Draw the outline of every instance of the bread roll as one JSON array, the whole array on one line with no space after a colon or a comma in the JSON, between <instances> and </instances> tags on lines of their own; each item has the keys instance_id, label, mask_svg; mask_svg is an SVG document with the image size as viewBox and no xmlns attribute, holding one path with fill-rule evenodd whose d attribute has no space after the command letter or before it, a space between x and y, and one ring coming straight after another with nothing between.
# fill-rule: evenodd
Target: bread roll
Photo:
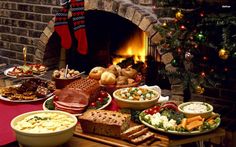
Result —
<instances>
[{"instance_id":1,"label":"bread roll","mask_svg":"<svg viewBox=\"0 0 236 147\"><path fill-rule=\"evenodd\" d=\"M122 69L121 68L121 73L122 75L127 77L130 78L134 78L136 76L137 72L136 70L130 67Z\"/></svg>"},{"instance_id":2,"label":"bread roll","mask_svg":"<svg viewBox=\"0 0 236 147\"><path fill-rule=\"evenodd\" d=\"M112 73L117 77L121 75L121 67L118 65L112 65L108 67L107 71Z\"/></svg>"},{"instance_id":3,"label":"bread roll","mask_svg":"<svg viewBox=\"0 0 236 147\"><path fill-rule=\"evenodd\" d=\"M102 74L105 70L105 68L101 67L95 67L90 71L89 76L89 77L93 79L100 80Z\"/></svg>"},{"instance_id":4,"label":"bread roll","mask_svg":"<svg viewBox=\"0 0 236 147\"><path fill-rule=\"evenodd\" d=\"M100 82L102 83L100 84L107 85L116 84L116 77L113 73L106 71L103 73L102 73Z\"/></svg>"}]
</instances>

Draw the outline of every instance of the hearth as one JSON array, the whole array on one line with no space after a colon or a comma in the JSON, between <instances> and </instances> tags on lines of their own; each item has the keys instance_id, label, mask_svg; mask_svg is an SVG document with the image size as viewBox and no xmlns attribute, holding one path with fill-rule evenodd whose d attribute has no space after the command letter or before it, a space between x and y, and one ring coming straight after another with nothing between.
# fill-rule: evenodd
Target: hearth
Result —
<instances>
[{"instance_id":1,"label":"hearth","mask_svg":"<svg viewBox=\"0 0 236 147\"><path fill-rule=\"evenodd\" d=\"M94 10L86 11L86 27L89 50L89 55L80 55L76 50L77 43L73 35L72 36L73 40L73 44L71 48L63 52L60 52L61 49L59 36L55 33L52 34L47 45L46 51L48 50L49 54L55 52L57 52L56 56L60 56L60 60L62 64L58 66L65 66L65 64L69 64L69 68L77 69L81 71L86 71L87 74L92 68L96 66L100 66L107 67L112 64L117 64L124 68L130 66L134 67L136 69L144 75L145 75L146 84L151 85L160 84L161 77L157 73L160 66L163 66L160 61L160 56L158 52L153 49L150 38L146 34L143 30L142 30L136 25L130 21L115 14L101 11ZM69 23L71 35L73 26L71 18L69 19ZM160 86L168 86L168 79L167 84L163 84ZM59 55L58 53L62 53ZM60 63L59 61L56 63Z\"/></svg>"}]
</instances>

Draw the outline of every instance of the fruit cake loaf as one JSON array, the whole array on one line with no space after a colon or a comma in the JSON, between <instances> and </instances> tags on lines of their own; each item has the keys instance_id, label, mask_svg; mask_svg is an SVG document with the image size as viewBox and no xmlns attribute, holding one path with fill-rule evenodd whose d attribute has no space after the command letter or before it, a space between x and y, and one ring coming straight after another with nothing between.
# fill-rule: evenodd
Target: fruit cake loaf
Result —
<instances>
[{"instance_id":1,"label":"fruit cake loaf","mask_svg":"<svg viewBox=\"0 0 236 147\"><path fill-rule=\"evenodd\" d=\"M70 88L79 89L83 91L84 92L89 95L90 99L89 102L94 102L99 93L99 92L101 89L99 82L97 80L86 78L83 78L79 79L75 81L74 81L65 87Z\"/></svg>"},{"instance_id":2,"label":"fruit cake loaf","mask_svg":"<svg viewBox=\"0 0 236 147\"><path fill-rule=\"evenodd\" d=\"M87 110L81 117L80 115L79 119L83 132L90 133L98 134L100 135L109 136L113 137L120 138L122 132L128 128L129 128L130 120L130 115L128 114L123 114L119 112L117 112L106 110Z\"/></svg>"}]
</instances>

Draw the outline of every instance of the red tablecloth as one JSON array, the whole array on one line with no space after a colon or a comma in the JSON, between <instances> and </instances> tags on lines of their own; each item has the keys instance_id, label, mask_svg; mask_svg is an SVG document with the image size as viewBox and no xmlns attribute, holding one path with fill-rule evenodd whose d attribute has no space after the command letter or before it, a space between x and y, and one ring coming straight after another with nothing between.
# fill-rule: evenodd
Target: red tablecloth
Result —
<instances>
[{"instance_id":1,"label":"red tablecloth","mask_svg":"<svg viewBox=\"0 0 236 147\"><path fill-rule=\"evenodd\" d=\"M23 113L32 111L37 110L42 110L42 107L43 101L34 102L30 103L16 103L0 101L0 139L0 146L16 141L16 139L14 133L11 128L10 123L11 121L14 117Z\"/></svg>"},{"instance_id":2,"label":"red tablecloth","mask_svg":"<svg viewBox=\"0 0 236 147\"><path fill-rule=\"evenodd\" d=\"M10 143L16 141L16 139L14 133L11 128L10 123L11 121L14 117L23 113L38 110L42 110L42 107L43 101L34 102L30 103L14 103L10 102L0 101L0 146L2 146ZM110 110L114 110L114 111L118 110L118 108L114 100L112 100L111 104L105 109Z\"/></svg>"}]
</instances>

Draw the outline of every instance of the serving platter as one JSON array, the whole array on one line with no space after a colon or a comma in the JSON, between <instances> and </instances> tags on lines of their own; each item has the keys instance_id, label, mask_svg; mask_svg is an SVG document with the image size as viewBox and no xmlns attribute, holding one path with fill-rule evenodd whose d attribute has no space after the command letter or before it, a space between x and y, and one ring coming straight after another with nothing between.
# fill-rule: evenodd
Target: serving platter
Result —
<instances>
[{"instance_id":1,"label":"serving platter","mask_svg":"<svg viewBox=\"0 0 236 147\"><path fill-rule=\"evenodd\" d=\"M50 93L46 95L46 96L41 98L37 97L34 99L30 99L26 100L26 99L19 100L15 100L9 99L9 98L2 95L1 91L3 87L2 88L0 88L0 100L7 101L7 102L22 103L26 103L30 102L41 101L46 99L54 95L53 93ZM16 85L8 86L8 87L4 87L5 88L9 88L9 87L16 88L22 85L18 84Z\"/></svg>"},{"instance_id":2,"label":"serving platter","mask_svg":"<svg viewBox=\"0 0 236 147\"><path fill-rule=\"evenodd\" d=\"M130 143L126 141L122 140L118 138L116 138L105 136L89 133L84 133L81 128L80 123L78 123L75 130L74 135L80 137L84 138L98 142L99 142L113 146L128 147L136 147L137 145ZM154 132L155 133L155 137L154 140L148 140L143 142L138 146L157 146L168 147L169 145L169 138L167 136L159 134ZM132 122L131 121L131 126L137 125L136 123Z\"/></svg>"},{"instance_id":3,"label":"serving platter","mask_svg":"<svg viewBox=\"0 0 236 147\"><path fill-rule=\"evenodd\" d=\"M22 103L26 103L30 102L41 101L46 99L54 95L55 94L51 93L46 96L47 97L33 99L31 100L12 100L6 97L3 97L0 93L0 100L7 101L7 102Z\"/></svg>"},{"instance_id":4,"label":"serving platter","mask_svg":"<svg viewBox=\"0 0 236 147\"><path fill-rule=\"evenodd\" d=\"M170 130L166 130L162 128L156 127L150 124L144 120L143 119L141 116L142 115L139 115L139 119L141 122L142 123L146 126L154 130L162 132L169 134L177 135L186 136L198 135L207 133L212 131L219 127L221 120L216 124L214 128L208 129L201 131L196 130L196 131L183 132ZM220 120L220 117L219 118Z\"/></svg>"},{"instance_id":5,"label":"serving platter","mask_svg":"<svg viewBox=\"0 0 236 147\"><path fill-rule=\"evenodd\" d=\"M21 66L14 66L16 67L11 67L5 70L4 73L5 76L13 78L24 77L28 77L39 76L43 76L45 74L46 70L45 71L36 73L35 73L33 70L31 74L24 74L20 76L16 75L18 74L14 75L9 75L8 73L13 71L15 68L19 67Z\"/></svg>"},{"instance_id":6,"label":"serving platter","mask_svg":"<svg viewBox=\"0 0 236 147\"><path fill-rule=\"evenodd\" d=\"M56 110L54 109L49 108L49 105L46 103L50 103L50 101L52 101L54 97L54 95L50 97L45 100L42 106L43 110ZM107 103L98 108L98 110L104 109L111 103L112 99L112 98L108 93L108 98ZM74 114L77 116L82 115L80 114Z\"/></svg>"}]
</instances>

